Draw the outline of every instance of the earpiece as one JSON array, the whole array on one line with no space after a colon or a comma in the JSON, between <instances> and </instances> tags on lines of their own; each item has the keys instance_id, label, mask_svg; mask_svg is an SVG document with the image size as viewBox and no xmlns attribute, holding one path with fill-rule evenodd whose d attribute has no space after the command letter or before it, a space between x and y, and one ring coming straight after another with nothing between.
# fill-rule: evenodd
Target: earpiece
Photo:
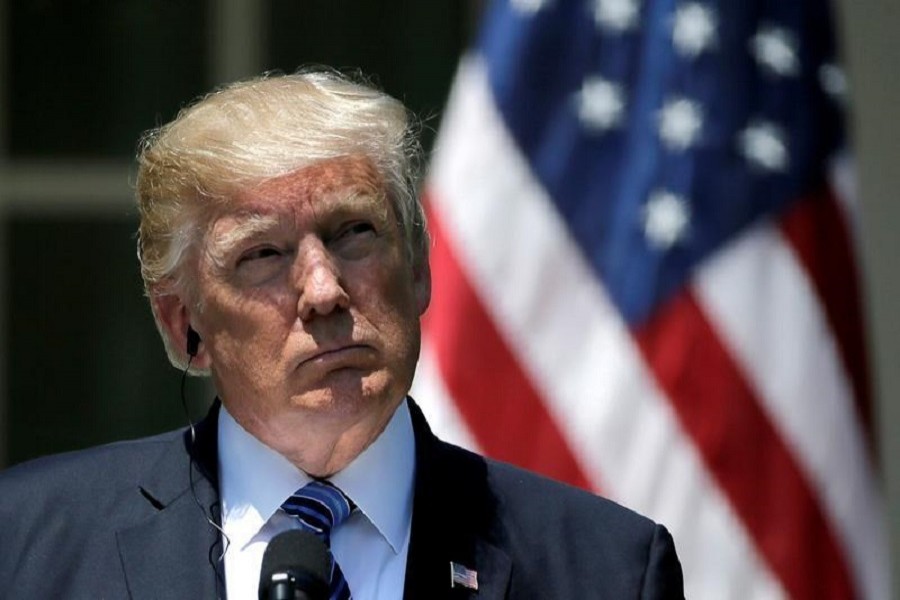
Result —
<instances>
[{"instance_id":1,"label":"earpiece","mask_svg":"<svg viewBox=\"0 0 900 600\"><path fill-rule=\"evenodd\" d=\"M218 523L219 519L213 517L212 510L219 511L220 507L219 500L207 509L200 501L197 495L194 478L195 468L201 468L195 460L196 428L188 410L185 389L185 385L192 360L197 356L201 339L198 333L189 325L186 332L186 351L190 358L181 375L180 392L182 409L188 424L190 448L188 454L189 465L188 474L190 490L194 502L209 524L217 533L214 541L209 550L209 560L216 574L217 598L221 598L222 594L217 592L223 584L221 576L222 571L212 562L214 558L213 549L220 543L220 539L224 538L225 542L221 553L216 560L221 563L232 541Z\"/></svg>"},{"instance_id":2,"label":"earpiece","mask_svg":"<svg viewBox=\"0 0 900 600\"><path fill-rule=\"evenodd\" d=\"M198 333L190 326L188 326L187 333L186 351L189 356L196 357L198 353L201 339Z\"/></svg>"}]
</instances>

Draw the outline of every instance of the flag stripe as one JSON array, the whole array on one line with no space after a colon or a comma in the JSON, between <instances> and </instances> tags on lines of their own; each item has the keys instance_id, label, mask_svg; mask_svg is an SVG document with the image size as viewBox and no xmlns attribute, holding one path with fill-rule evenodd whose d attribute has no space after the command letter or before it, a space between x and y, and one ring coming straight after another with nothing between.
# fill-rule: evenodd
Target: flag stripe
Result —
<instances>
[{"instance_id":1,"label":"flag stripe","mask_svg":"<svg viewBox=\"0 0 900 600\"><path fill-rule=\"evenodd\" d=\"M410 393L416 400L430 424L444 441L478 452L485 453L468 428L452 396L447 389L438 369L435 355L429 338L426 334L422 340L422 344L414 381Z\"/></svg>"},{"instance_id":2,"label":"flag stripe","mask_svg":"<svg viewBox=\"0 0 900 600\"><path fill-rule=\"evenodd\" d=\"M431 224L456 241L454 248L478 297L493 299L485 308L510 343L515 360L530 374L548 412L554 416L596 491L601 483L605 492L672 528L686 575L688 598L740 598L772 600L786 595L761 561L728 502L708 476L691 440L685 436L667 399L654 384L627 328L561 223L560 218L497 117L479 59L463 60L445 118L430 176ZM512 189L516 209L510 212L492 198ZM441 389L441 384L428 382L429 371L418 371L416 389ZM427 331L426 367L429 347L435 341ZM461 143L476 134L479 144ZM439 305L431 305L429 314L442 309ZM458 326L469 326L466 318Z\"/></svg>"},{"instance_id":3,"label":"flag stripe","mask_svg":"<svg viewBox=\"0 0 900 600\"><path fill-rule=\"evenodd\" d=\"M547 412L533 385L514 358L464 275L443 231L440 219L430 218L430 227L433 243L430 259L432 268L441 272L441 278L434 281L432 304L423 321L424 331L435 346L438 365L446 386L457 400L457 406L483 449L493 457L511 462L584 488L591 487L554 420ZM486 377L478 371L485 365L491 365L491 377Z\"/></svg>"},{"instance_id":4,"label":"flag stripe","mask_svg":"<svg viewBox=\"0 0 900 600\"><path fill-rule=\"evenodd\" d=\"M810 486L782 440L763 411L738 366L721 343L690 291L686 290L674 298L636 332L636 338L647 361L703 456L710 471L731 501L763 555L794 599L850 598L855 596L843 554Z\"/></svg>"},{"instance_id":5,"label":"flag stripe","mask_svg":"<svg viewBox=\"0 0 900 600\"><path fill-rule=\"evenodd\" d=\"M698 271L694 287L697 300L710 324L742 370L762 408L815 490L824 512L844 547L860 595L867 598L887 598L889 584L883 549L887 545L879 520L882 509L875 471L851 400L852 389L821 305L802 265L777 224L766 222L743 235Z\"/></svg>"},{"instance_id":6,"label":"flag stripe","mask_svg":"<svg viewBox=\"0 0 900 600\"><path fill-rule=\"evenodd\" d=\"M863 313L860 300L859 277L853 252L853 242L837 199L829 187L823 187L819 192L799 202L789 210L781 221L782 230L792 246L814 286L827 316L830 328L837 340L839 350L853 387L853 401L868 439L874 440L871 404L870 378L864 332ZM870 445L874 457L874 446Z\"/></svg>"}]
</instances>

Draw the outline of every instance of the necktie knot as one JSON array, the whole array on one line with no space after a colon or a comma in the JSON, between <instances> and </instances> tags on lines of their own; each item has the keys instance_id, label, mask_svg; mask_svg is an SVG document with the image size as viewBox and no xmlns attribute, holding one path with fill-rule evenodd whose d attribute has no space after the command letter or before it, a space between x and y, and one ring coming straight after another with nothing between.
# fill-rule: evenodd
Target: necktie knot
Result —
<instances>
[{"instance_id":1,"label":"necktie knot","mask_svg":"<svg viewBox=\"0 0 900 600\"><path fill-rule=\"evenodd\" d=\"M329 482L314 480L301 488L283 503L281 508L286 513L296 518L301 527L319 536L326 544L330 544L330 539L332 531L348 518L354 508L352 503L342 491Z\"/></svg>"}]
</instances>

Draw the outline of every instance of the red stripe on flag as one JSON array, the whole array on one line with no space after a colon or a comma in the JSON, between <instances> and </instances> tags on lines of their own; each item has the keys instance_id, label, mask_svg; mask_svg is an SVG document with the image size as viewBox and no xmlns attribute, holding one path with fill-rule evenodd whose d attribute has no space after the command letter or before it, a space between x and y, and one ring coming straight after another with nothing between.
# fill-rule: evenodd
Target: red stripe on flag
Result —
<instances>
[{"instance_id":1,"label":"red stripe on flag","mask_svg":"<svg viewBox=\"0 0 900 600\"><path fill-rule=\"evenodd\" d=\"M837 339L839 352L853 386L856 407L872 450L873 430L870 379L858 271L853 249L853 242L837 199L830 188L824 186L820 191L795 204L782 218L780 224L783 232L808 274L834 334Z\"/></svg>"},{"instance_id":2,"label":"red stripe on flag","mask_svg":"<svg viewBox=\"0 0 900 600\"><path fill-rule=\"evenodd\" d=\"M430 258L433 282L432 302L423 320L423 327L435 354L439 372L456 405L478 443L488 455L586 489L591 489L591 485L575 458L569 446L527 375L520 367L485 310L457 260L437 214L430 210L429 227L433 242Z\"/></svg>"},{"instance_id":3,"label":"red stripe on flag","mask_svg":"<svg viewBox=\"0 0 900 600\"><path fill-rule=\"evenodd\" d=\"M740 370L721 343L690 292L685 291L674 298L635 334L644 356L673 405L683 426L698 448L708 469L728 498L764 558L793 599L851 599L854 595L846 561L811 487L757 400Z\"/></svg>"}]
</instances>

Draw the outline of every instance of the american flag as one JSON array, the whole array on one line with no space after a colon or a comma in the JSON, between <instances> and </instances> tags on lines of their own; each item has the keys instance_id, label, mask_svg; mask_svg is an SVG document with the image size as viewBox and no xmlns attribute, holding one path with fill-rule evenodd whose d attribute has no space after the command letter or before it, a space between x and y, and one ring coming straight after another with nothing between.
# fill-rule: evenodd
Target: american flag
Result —
<instances>
[{"instance_id":1,"label":"american flag","mask_svg":"<svg viewBox=\"0 0 900 600\"><path fill-rule=\"evenodd\" d=\"M470 447L616 499L665 524L674 532L690 598L889 598L887 547L871 427L869 388L855 254L853 214L842 118L845 81L837 62L832 16L825 1L505 0L489 4L476 46L462 59L438 139L425 191L432 235L433 303L425 317L423 354L413 392L440 434Z\"/></svg>"},{"instance_id":2,"label":"american flag","mask_svg":"<svg viewBox=\"0 0 900 600\"><path fill-rule=\"evenodd\" d=\"M477 591L478 589L477 572L454 562L450 562L451 584L451 588L458 586Z\"/></svg>"}]
</instances>

